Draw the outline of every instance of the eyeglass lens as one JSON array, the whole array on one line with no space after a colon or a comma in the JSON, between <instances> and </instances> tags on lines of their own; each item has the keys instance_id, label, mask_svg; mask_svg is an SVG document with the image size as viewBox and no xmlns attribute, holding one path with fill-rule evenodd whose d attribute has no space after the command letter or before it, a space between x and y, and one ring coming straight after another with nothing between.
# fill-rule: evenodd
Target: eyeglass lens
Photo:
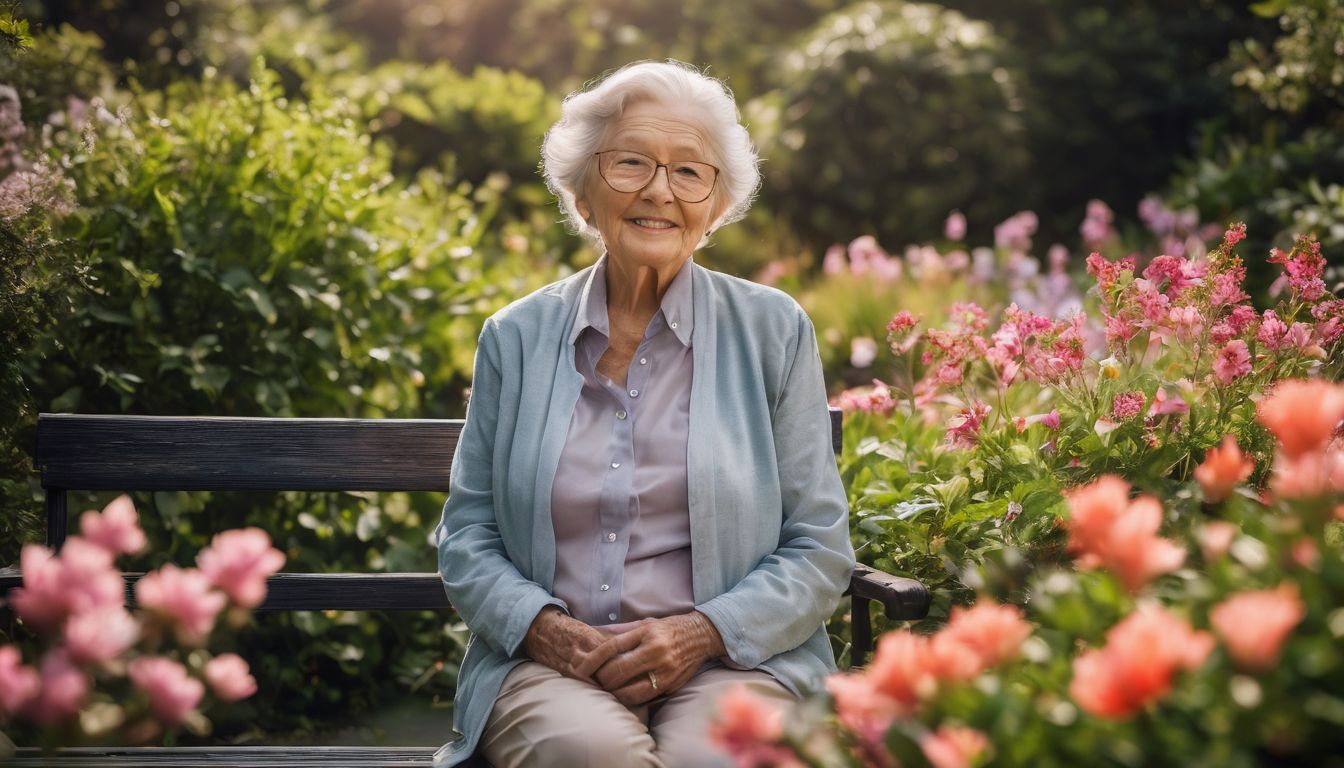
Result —
<instances>
[{"instance_id":1,"label":"eyeglass lens","mask_svg":"<svg viewBox=\"0 0 1344 768\"><path fill-rule=\"evenodd\" d=\"M709 196L715 183L717 171L712 165L694 161L673 161L666 164L659 164L655 159L641 153L622 150L612 150L598 153L600 172L605 181L618 192L631 193L641 190L653 179L659 165L667 167L668 181L674 195L685 202L701 202Z\"/></svg>"}]
</instances>

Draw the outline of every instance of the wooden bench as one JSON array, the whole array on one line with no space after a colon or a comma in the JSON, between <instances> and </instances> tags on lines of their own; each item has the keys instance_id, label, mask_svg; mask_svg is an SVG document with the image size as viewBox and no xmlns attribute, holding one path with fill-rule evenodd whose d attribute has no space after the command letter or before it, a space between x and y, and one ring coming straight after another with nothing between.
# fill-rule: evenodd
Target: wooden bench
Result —
<instances>
[{"instance_id":1,"label":"wooden bench","mask_svg":"<svg viewBox=\"0 0 1344 768\"><path fill-rule=\"evenodd\" d=\"M462 420L394 420L115 416L41 414L38 424L36 460L46 494L48 546L59 547L67 536L67 491L447 491L452 457L463 424ZM71 748L58 753L59 765L138 766L178 764L272 766L395 766L430 765L432 747L231 747L171 748ZM449 609L449 604L438 573L362 573L316 574L282 573L271 577L262 611L385 610ZM853 659L860 664L872 647L869 603L878 601L892 620L920 619L928 612L929 595L921 583L859 567L851 582ZM35 749L20 749L13 766L48 765ZM17 569L0 572L0 595L22 583ZM832 409L833 446L840 448L840 413ZM125 573L128 603L132 601L131 586L142 574Z\"/></svg>"}]
</instances>

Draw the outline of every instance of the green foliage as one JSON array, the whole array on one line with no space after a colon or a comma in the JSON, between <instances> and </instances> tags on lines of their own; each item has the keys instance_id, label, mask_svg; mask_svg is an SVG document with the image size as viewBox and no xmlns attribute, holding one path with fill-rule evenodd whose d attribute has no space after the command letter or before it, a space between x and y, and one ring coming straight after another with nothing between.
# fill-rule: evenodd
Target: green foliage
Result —
<instances>
[{"instance_id":1,"label":"green foliage","mask_svg":"<svg viewBox=\"0 0 1344 768\"><path fill-rule=\"evenodd\" d=\"M287 99L274 72L258 65L245 89L219 76L175 83L163 92L141 92L119 117L90 107L83 126L70 111L45 150L74 184L76 211L59 224L60 258L78 257L89 266L87 294L77 296L77 308L37 339L21 365L33 402L40 410L269 416L460 417L477 334L484 317L551 275L544 265L499 242L504 233L491 227L504 185L473 186L427 169L405 183L391 174L389 149L371 138L352 105L310 83L308 100ZM189 562L213 531L253 524L270 531L296 571L432 570L433 552L425 541L442 499L426 495L233 497L159 493L140 499L154 553L165 561ZM454 663L442 618L431 614L384 617L349 615L276 617L240 642L274 685L256 715L271 728L305 723L332 711L345 712L377 700L400 675L434 693L451 688L452 674L424 676Z\"/></svg>"},{"instance_id":2,"label":"green foliage","mask_svg":"<svg viewBox=\"0 0 1344 768\"><path fill-rule=\"evenodd\" d=\"M1251 7L1258 15L1277 19L1281 34L1268 46L1255 39L1246 40L1234 47L1231 61L1240 67L1233 77L1233 83L1252 90L1269 109L1299 114L1312 107L1333 112L1337 121L1344 107L1344 58L1340 55L1344 46L1344 4L1337 0L1266 0Z\"/></svg>"},{"instance_id":3,"label":"green foliage","mask_svg":"<svg viewBox=\"0 0 1344 768\"><path fill-rule=\"evenodd\" d=\"M778 90L751 103L746 111L766 154L764 202L812 242L827 243L851 233L871 234L892 243L934 234L949 210L963 208L970 218L986 221L1016 208L1016 182L1027 170L1020 102L1012 74L1004 66L1004 46L990 26L934 5L899 2L863 2L826 17L778 59L774 82Z\"/></svg>"}]
</instances>

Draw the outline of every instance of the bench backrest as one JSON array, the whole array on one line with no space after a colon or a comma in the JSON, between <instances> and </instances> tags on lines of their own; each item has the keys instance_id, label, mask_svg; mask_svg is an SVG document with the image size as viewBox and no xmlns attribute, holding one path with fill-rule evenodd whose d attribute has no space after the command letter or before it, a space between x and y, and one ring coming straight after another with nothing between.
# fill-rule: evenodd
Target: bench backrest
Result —
<instances>
[{"instance_id":1,"label":"bench backrest","mask_svg":"<svg viewBox=\"0 0 1344 768\"><path fill-rule=\"evenodd\" d=\"M47 495L47 545L58 548L67 536L67 490L283 491L448 491L452 457L464 422L459 420L333 419L134 416L40 414L38 423L36 460ZM449 606L438 573L320 574L281 574L272 577L262 610L379 610L443 608ZM841 443L841 413L832 408L832 446L838 454ZM131 586L140 574L126 574L128 600L134 599Z\"/></svg>"}]
</instances>

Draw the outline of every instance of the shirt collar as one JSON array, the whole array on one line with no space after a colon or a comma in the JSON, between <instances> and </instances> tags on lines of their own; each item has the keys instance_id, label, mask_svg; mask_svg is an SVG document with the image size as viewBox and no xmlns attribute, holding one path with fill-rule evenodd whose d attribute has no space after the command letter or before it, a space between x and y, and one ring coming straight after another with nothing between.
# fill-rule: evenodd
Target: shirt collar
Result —
<instances>
[{"instance_id":1,"label":"shirt collar","mask_svg":"<svg viewBox=\"0 0 1344 768\"><path fill-rule=\"evenodd\" d=\"M668 287L660 303L663 321L683 346L690 348L694 323L692 288L692 258L688 257ZM607 314L607 302L606 277L607 255L603 254L593 269L581 296L575 324L569 336L569 343L574 345L584 329L591 327L609 338L609 322Z\"/></svg>"}]
</instances>

